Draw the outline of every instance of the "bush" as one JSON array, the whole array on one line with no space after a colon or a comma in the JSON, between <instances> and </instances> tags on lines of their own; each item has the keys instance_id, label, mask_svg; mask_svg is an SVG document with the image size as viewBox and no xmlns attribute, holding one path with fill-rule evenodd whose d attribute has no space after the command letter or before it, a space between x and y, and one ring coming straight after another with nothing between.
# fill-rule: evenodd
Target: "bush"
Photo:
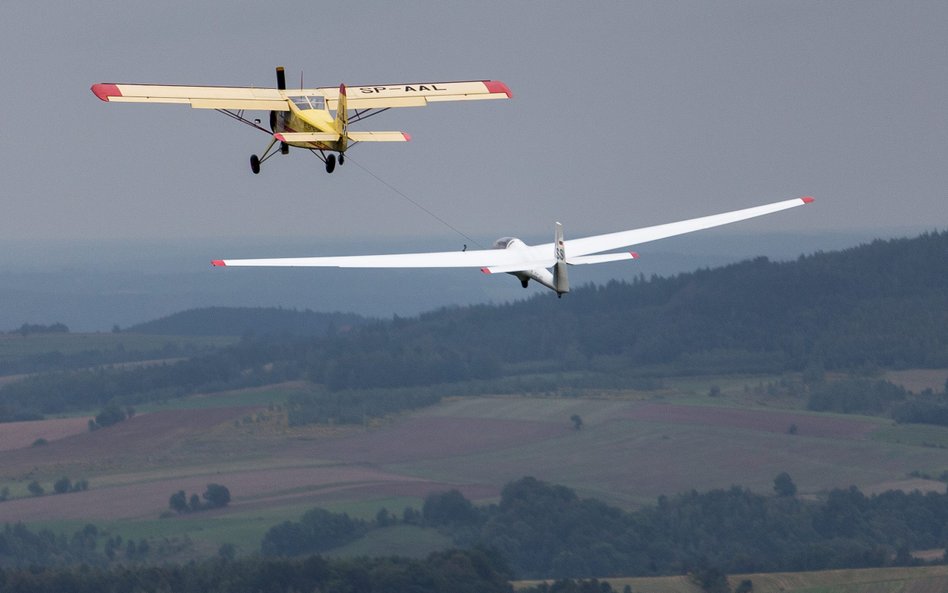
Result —
<instances>
[{"instance_id":1,"label":"bush","mask_svg":"<svg viewBox=\"0 0 948 593\"><path fill-rule=\"evenodd\" d=\"M54 491L58 494L62 494L67 493L71 491L72 485L71 480L67 477L63 476L54 483Z\"/></svg>"},{"instance_id":2,"label":"bush","mask_svg":"<svg viewBox=\"0 0 948 593\"><path fill-rule=\"evenodd\" d=\"M229 489L222 485L221 484L208 484L206 491L201 495L206 502L206 508L221 508L227 506L231 499Z\"/></svg>"}]
</instances>

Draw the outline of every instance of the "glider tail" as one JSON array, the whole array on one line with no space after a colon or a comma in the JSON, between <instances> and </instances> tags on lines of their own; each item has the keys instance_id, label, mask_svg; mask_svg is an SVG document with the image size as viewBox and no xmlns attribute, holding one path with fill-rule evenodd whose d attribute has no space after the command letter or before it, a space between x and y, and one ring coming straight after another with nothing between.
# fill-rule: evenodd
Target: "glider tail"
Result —
<instances>
[{"instance_id":1,"label":"glider tail","mask_svg":"<svg viewBox=\"0 0 948 593\"><path fill-rule=\"evenodd\" d=\"M555 261L553 273L554 281L554 288L559 298L563 294L569 292L569 285L563 235L563 227L558 221L555 225L555 238L554 243L555 257Z\"/></svg>"},{"instance_id":2,"label":"glider tail","mask_svg":"<svg viewBox=\"0 0 948 593\"><path fill-rule=\"evenodd\" d=\"M342 153L346 150L348 139L347 133L348 123L347 106L346 89L345 84L340 84L335 121L335 127L340 136L338 141L339 143L339 152Z\"/></svg>"}]
</instances>

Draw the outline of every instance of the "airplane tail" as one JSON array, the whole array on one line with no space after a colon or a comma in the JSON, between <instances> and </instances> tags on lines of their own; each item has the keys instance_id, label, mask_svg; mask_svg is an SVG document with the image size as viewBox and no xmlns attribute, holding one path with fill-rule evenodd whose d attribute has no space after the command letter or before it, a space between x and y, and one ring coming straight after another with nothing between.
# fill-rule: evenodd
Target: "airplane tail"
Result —
<instances>
[{"instance_id":1,"label":"airplane tail","mask_svg":"<svg viewBox=\"0 0 948 593\"><path fill-rule=\"evenodd\" d=\"M348 117L347 108L346 89L345 84L340 84L335 121L335 127L340 136L338 141L339 145L339 152L342 153L347 149L348 135L347 131L348 125Z\"/></svg>"},{"instance_id":2,"label":"airplane tail","mask_svg":"<svg viewBox=\"0 0 948 593\"><path fill-rule=\"evenodd\" d=\"M559 298L563 294L569 292L569 285L565 252L565 246L563 236L563 228L560 222L555 222L555 238L554 242L555 258L555 262L553 271L554 283L554 288Z\"/></svg>"}]
</instances>

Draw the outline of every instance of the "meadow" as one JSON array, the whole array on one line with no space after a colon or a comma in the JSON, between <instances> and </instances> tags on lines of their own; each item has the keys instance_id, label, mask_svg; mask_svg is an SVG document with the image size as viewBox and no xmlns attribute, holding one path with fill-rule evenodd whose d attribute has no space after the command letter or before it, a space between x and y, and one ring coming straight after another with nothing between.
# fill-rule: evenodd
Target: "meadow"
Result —
<instances>
[{"instance_id":1,"label":"meadow","mask_svg":"<svg viewBox=\"0 0 948 593\"><path fill-rule=\"evenodd\" d=\"M0 522L25 521L30 525L69 531L89 521L124 537L176 542L182 556L213 554L222 543L234 543L239 553L255 552L266 529L316 506L370 520L382 506L398 516L406 507L420 508L426 494L455 488L479 504L495 501L506 482L530 475L627 509L654 503L659 495L742 485L767 494L777 473L789 472L803 496L816 496L830 489L854 485L868 492L902 488L945 490L938 477L948 470L948 457L939 444L948 442L948 428L904 426L876 417L807 412L802 396L755 397L753 386L779 381L781 377L731 375L668 380L656 391L597 391L543 396L489 396L448 398L438 405L360 425L288 427L283 402L302 387L295 383L192 397L143 408L135 417L100 431L61 430L62 418L29 423L30 437L0 451L0 487L8 487L13 499L0 503ZM451 544L437 532L408 525L379 530L333 553L344 555L403 553L421 554ZM200 493L210 482L228 486L233 498L228 508L185 515L168 512L168 497L178 490ZM88 491L30 497L26 486L34 479L49 491L60 476L90 481ZM35 435L44 435L46 445L32 446Z\"/></svg>"}]
</instances>

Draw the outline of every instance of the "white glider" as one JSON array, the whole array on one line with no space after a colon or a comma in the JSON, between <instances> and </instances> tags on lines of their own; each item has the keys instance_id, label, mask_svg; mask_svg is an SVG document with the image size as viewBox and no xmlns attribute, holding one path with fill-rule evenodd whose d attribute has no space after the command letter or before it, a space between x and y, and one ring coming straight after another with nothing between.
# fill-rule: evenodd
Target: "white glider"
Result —
<instances>
[{"instance_id":1,"label":"white glider","mask_svg":"<svg viewBox=\"0 0 948 593\"><path fill-rule=\"evenodd\" d=\"M561 295L569 291L567 265L592 264L638 258L635 252L606 252L652 241L715 227L765 215L811 203L815 199L807 196L754 207L671 223L569 240L564 240L562 226L558 221L555 225L555 239L553 243L530 246L517 238L507 237L496 240L491 249L463 251L395 254L288 258L212 260L212 266L383 268L449 268L466 267L479 268L485 273L508 273L517 277L525 289L531 279Z\"/></svg>"}]
</instances>

